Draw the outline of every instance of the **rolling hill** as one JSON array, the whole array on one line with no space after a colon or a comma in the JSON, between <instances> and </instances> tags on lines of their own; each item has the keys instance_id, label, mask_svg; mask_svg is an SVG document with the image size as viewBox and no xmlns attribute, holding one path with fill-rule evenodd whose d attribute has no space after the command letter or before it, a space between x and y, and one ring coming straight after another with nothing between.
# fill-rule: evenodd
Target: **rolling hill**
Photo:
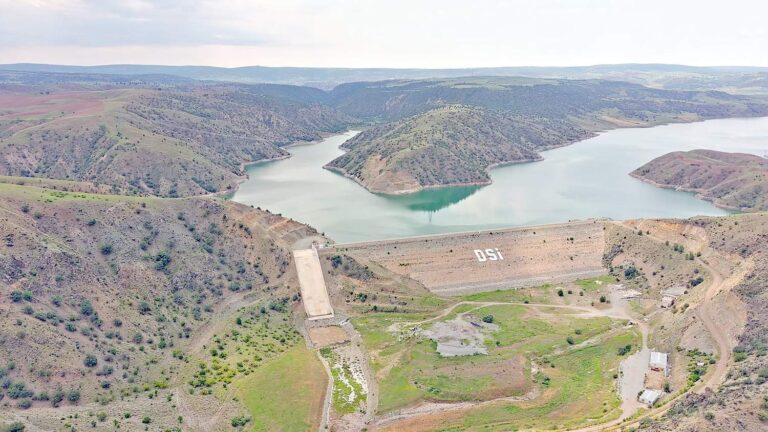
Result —
<instances>
[{"instance_id":1,"label":"rolling hill","mask_svg":"<svg viewBox=\"0 0 768 432\"><path fill-rule=\"evenodd\" d=\"M396 193L412 192L425 187L453 185L487 185L490 181L487 171L490 166L506 163L535 161L541 158L537 151L577 141L590 136L589 132L564 122L542 119L536 121L520 116L507 115L480 108L461 105L449 105L428 111L408 119L372 128L344 143L343 148L350 150L325 167L340 172L359 182L373 192Z\"/></svg>"},{"instance_id":2,"label":"rolling hill","mask_svg":"<svg viewBox=\"0 0 768 432\"><path fill-rule=\"evenodd\" d=\"M330 103L339 110L355 117L385 123L361 134L344 145L348 152L326 166L344 173L373 191L391 193L411 192L421 188L448 185L486 184L489 180L486 170L495 164L539 159L537 151L564 145L587 138L600 131L624 127L642 127L673 122L686 122L725 117L768 115L768 105L759 99L718 92L694 92L659 90L628 83L596 80L549 80L534 78L481 77L459 79L357 83L341 85L332 91Z\"/></svg>"},{"instance_id":3,"label":"rolling hill","mask_svg":"<svg viewBox=\"0 0 768 432\"><path fill-rule=\"evenodd\" d=\"M296 240L317 234L313 229L275 215L230 202L206 197L171 199L78 192L92 186L24 178L3 178L0 184L0 305L3 313L0 322L0 373L7 384L3 391L3 412L33 407L28 422L43 430L60 430L66 422L83 429L100 412L128 430L138 430L147 416L153 427L219 431L229 427L230 419L247 411L239 403L219 402L205 389L222 378L208 368L209 383L196 381L200 362L210 367L213 360L230 381L249 372L297 344L301 337L284 322L298 296L289 249ZM270 350L250 356L236 373L234 352L230 360L209 354L209 349L227 343L214 341L217 332L235 328L245 337L266 323L271 326L270 336L248 336ZM247 341L239 341L240 350L249 350ZM63 413L80 414L67 418Z\"/></svg>"},{"instance_id":4,"label":"rolling hill","mask_svg":"<svg viewBox=\"0 0 768 432\"><path fill-rule=\"evenodd\" d=\"M195 195L231 190L244 176L243 163L285 157L289 154L280 147L294 142L318 139L323 133L344 130L348 117L317 101L320 90L287 86L249 86L214 84L184 84L162 77L147 77L140 81L113 81L91 76L71 76L62 82L56 78L7 76L0 92L0 174L95 182L112 186L115 192L173 197Z\"/></svg>"},{"instance_id":5,"label":"rolling hill","mask_svg":"<svg viewBox=\"0 0 768 432\"><path fill-rule=\"evenodd\" d=\"M768 211L768 160L755 155L736 153L730 153L708 150L694 150L686 152L672 152L651 161L631 173L632 176L660 187L695 192L698 197L712 202L719 207L743 211Z\"/></svg>"}]
</instances>

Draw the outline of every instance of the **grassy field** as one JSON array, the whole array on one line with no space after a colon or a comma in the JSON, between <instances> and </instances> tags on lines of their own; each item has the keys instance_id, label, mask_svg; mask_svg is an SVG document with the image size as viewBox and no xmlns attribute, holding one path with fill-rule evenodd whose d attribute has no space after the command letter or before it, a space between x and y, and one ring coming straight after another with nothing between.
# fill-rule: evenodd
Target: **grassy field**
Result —
<instances>
[{"instance_id":1,"label":"grassy field","mask_svg":"<svg viewBox=\"0 0 768 432\"><path fill-rule=\"evenodd\" d=\"M248 409L252 419L249 427L254 431L297 431L316 430L319 426L318 422L321 417L322 403L327 384L327 377L323 367L316 355L302 344L298 344L263 366L247 377L236 382L235 387L238 396Z\"/></svg>"},{"instance_id":2,"label":"grassy field","mask_svg":"<svg viewBox=\"0 0 768 432\"><path fill-rule=\"evenodd\" d=\"M453 420L443 419L442 430L462 430L481 428L485 430L509 430L533 428L540 430L578 426L588 424L604 422L617 417L620 413L620 401L615 391L614 377L621 359L617 352L619 347L639 343L639 334L632 331L623 331L604 340L601 344L572 350L553 358L553 367L544 371L549 380L541 397L529 402L506 404L495 404L476 408L464 413L462 418Z\"/></svg>"},{"instance_id":3,"label":"grassy field","mask_svg":"<svg viewBox=\"0 0 768 432\"><path fill-rule=\"evenodd\" d=\"M590 419L607 419L619 414L619 401L614 384L620 360L619 348L628 345L638 346L640 339L636 332L623 328L621 321L604 318L579 318L574 311L550 308L534 308L522 305L489 305L461 304L437 322L445 323L458 320L478 322L484 317L492 317L493 329L484 336L488 354L456 357L441 357L436 350L437 343L413 331L414 323L427 319L426 315L392 314L370 314L353 320L371 354L380 389L378 412L386 413L424 401L452 402L461 401L490 401L503 397L537 394L532 400L513 404L489 402L471 410L455 424L459 429L498 424L500 429L524 427L530 425L542 426L538 421L543 418L548 427L581 424ZM531 290L498 291L465 296L463 301L510 302L532 301L535 296L545 303L557 293L554 287L546 286ZM600 286L594 279L577 283ZM435 324L431 321L417 327L427 329Z\"/></svg>"}]
</instances>

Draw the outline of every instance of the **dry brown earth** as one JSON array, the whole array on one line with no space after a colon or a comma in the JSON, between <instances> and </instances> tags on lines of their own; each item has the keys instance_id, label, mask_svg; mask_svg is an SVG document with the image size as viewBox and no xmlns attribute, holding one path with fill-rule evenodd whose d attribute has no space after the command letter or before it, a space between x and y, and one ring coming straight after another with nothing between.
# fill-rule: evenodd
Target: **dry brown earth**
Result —
<instances>
[{"instance_id":1,"label":"dry brown earth","mask_svg":"<svg viewBox=\"0 0 768 432\"><path fill-rule=\"evenodd\" d=\"M556 282L603 274L604 222L595 220L563 224L402 239L397 240L341 245L322 251L325 255L342 252L362 262L374 262L399 275L411 278L421 283L432 292L444 295L454 295L493 289L536 285L548 282ZM492 259L487 249L500 252L503 259ZM481 251L487 260L479 260L475 251Z\"/></svg>"}]
</instances>

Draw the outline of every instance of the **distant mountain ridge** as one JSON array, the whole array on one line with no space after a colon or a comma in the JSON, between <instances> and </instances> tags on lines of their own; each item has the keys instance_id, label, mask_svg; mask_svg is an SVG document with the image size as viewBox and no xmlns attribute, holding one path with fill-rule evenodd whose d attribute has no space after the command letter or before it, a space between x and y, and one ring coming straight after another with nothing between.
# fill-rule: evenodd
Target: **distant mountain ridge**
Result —
<instances>
[{"instance_id":1,"label":"distant mountain ridge","mask_svg":"<svg viewBox=\"0 0 768 432\"><path fill-rule=\"evenodd\" d=\"M680 89L722 89L726 85L733 90L743 89L745 93L768 94L768 85L763 83L754 88L754 83L768 77L768 67L740 66L695 66L664 64L608 64L585 66L553 67L539 67L535 66L427 69L405 68L334 68L249 66L229 68L208 66L119 65L79 66L24 63L0 65L0 70L14 71L69 73L90 73L128 75L172 75L199 80L225 81L245 83L266 83L304 85L327 89L349 82L403 79L451 78L481 76L522 76L548 78L579 79L595 78L633 82L661 88Z\"/></svg>"}]
</instances>

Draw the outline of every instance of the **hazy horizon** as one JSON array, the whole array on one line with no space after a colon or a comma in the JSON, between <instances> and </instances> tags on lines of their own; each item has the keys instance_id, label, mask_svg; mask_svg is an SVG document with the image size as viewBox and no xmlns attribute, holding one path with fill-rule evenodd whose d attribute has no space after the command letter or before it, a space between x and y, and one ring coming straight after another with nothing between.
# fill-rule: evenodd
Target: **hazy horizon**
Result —
<instances>
[{"instance_id":1,"label":"hazy horizon","mask_svg":"<svg viewBox=\"0 0 768 432\"><path fill-rule=\"evenodd\" d=\"M768 66L768 35L762 19L768 14L768 3L752 0L730 1L727 7L688 0L671 3L657 0L643 2L596 0L577 2L554 0L480 1L469 8L462 2L429 0L418 2L400 0L384 3L370 0L357 2L300 0L271 1L149 0L0 0L0 63L37 63L93 66L119 64L238 67L246 66L293 67L452 69L535 66L561 67L635 63L654 63L699 66Z\"/></svg>"}]
</instances>

